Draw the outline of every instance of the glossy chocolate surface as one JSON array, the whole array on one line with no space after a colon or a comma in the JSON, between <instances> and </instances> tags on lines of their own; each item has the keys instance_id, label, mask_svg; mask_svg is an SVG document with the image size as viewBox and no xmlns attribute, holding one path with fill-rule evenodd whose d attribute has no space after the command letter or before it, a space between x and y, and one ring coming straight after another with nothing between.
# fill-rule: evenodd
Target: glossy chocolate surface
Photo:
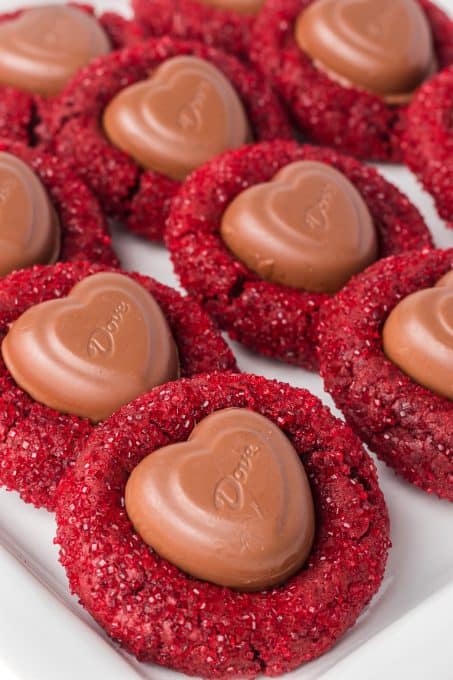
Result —
<instances>
[{"instance_id":1,"label":"glossy chocolate surface","mask_svg":"<svg viewBox=\"0 0 453 680\"><path fill-rule=\"evenodd\" d=\"M391 103L400 104L409 100L414 90L435 71L435 58L430 27L425 14L416 0L317 0L301 13L296 23L295 38L301 49L309 55L317 66L343 85L356 87L378 95Z\"/></svg>"},{"instance_id":2,"label":"glossy chocolate surface","mask_svg":"<svg viewBox=\"0 0 453 680\"><path fill-rule=\"evenodd\" d=\"M141 461L133 471L127 483L125 498L127 512L138 534L161 555L186 572L200 579L240 590L260 590L282 583L302 567L311 549L315 527L313 501L306 473L295 449L281 430L268 419L251 410L232 408L212 413L195 427L187 442L171 445L155 451Z\"/></svg>"},{"instance_id":3,"label":"glossy chocolate surface","mask_svg":"<svg viewBox=\"0 0 453 680\"><path fill-rule=\"evenodd\" d=\"M270 182L257 185L243 191L228 206L223 216L220 230L223 240L236 257L265 280L308 291L333 293L340 289L352 275L362 270L377 257L377 240L374 226L367 207L359 193L346 177L328 165L310 161L297 161L280 170Z\"/></svg>"},{"instance_id":4,"label":"glossy chocolate surface","mask_svg":"<svg viewBox=\"0 0 453 680\"><path fill-rule=\"evenodd\" d=\"M218 9L233 11L245 15L257 15L264 4L264 0L202 0L203 4L209 5Z\"/></svg>"},{"instance_id":5,"label":"glossy chocolate surface","mask_svg":"<svg viewBox=\"0 0 453 680\"><path fill-rule=\"evenodd\" d=\"M392 311L384 324L383 333L384 350L388 358L399 367L416 382L426 387L436 393L449 399L453 399L453 271L441 278L435 287L418 291L404 298Z\"/></svg>"},{"instance_id":6,"label":"glossy chocolate surface","mask_svg":"<svg viewBox=\"0 0 453 680\"><path fill-rule=\"evenodd\" d=\"M13 323L1 346L1 351L8 370L19 385L37 401L59 411L88 418L95 422L105 419L121 406L155 386L177 378L179 374L178 353L165 317L155 299L140 285L125 275L108 272L95 274L84 279L73 288L67 297L48 301L31 307Z\"/></svg>"},{"instance_id":7,"label":"glossy chocolate surface","mask_svg":"<svg viewBox=\"0 0 453 680\"><path fill-rule=\"evenodd\" d=\"M47 5L24 10L17 18L0 23L0 84L10 86L44 96L52 96L58 94L73 75L95 57L108 53L111 48L108 37L95 17L82 10L70 6Z\"/></svg>"},{"instance_id":8,"label":"glossy chocolate surface","mask_svg":"<svg viewBox=\"0 0 453 680\"><path fill-rule=\"evenodd\" d=\"M232 85L222 73L209 62L190 56L180 56L167 60L157 68L148 80L142 81L124 89L110 102L104 113L104 127L106 135L113 144L131 156L144 168L154 170L177 180L182 180L193 170L221 152L241 146L247 140L249 133L247 119L242 103Z\"/></svg>"},{"instance_id":9,"label":"glossy chocolate surface","mask_svg":"<svg viewBox=\"0 0 453 680\"><path fill-rule=\"evenodd\" d=\"M34 264L48 264L56 261L60 248L60 227L58 218L45 188L41 181L29 166L18 158L5 152L0 152L0 276L4 276L17 269L25 268Z\"/></svg>"}]
</instances>

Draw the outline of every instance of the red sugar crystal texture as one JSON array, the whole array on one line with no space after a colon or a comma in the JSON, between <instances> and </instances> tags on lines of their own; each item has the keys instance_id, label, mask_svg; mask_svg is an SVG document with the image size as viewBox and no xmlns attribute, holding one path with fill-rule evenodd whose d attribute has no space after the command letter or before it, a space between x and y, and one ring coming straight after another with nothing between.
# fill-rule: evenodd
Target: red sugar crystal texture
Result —
<instances>
[{"instance_id":1,"label":"red sugar crystal texture","mask_svg":"<svg viewBox=\"0 0 453 680\"><path fill-rule=\"evenodd\" d=\"M80 448L94 429L90 422L75 416L60 413L35 401L16 384L0 356L0 484L11 490L16 490L26 502L51 510L55 508L57 486L63 474L74 463ZM195 302L150 278L136 274L127 274L153 295L165 314L178 347L183 377L207 371L235 370L234 357L209 318ZM80 262L36 267L11 274L0 281L0 343L7 332L9 325L28 308L43 301L66 296L76 283L87 276L100 271L116 271L107 267Z\"/></svg>"},{"instance_id":2,"label":"red sugar crystal texture","mask_svg":"<svg viewBox=\"0 0 453 680\"><path fill-rule=\"evenodd\" d=\"M46 117L48 109L52 106L53 98L45 99L40 96L26 93L11 87L4 87L0 85L0 137L5 137L19 141L30 146L34 146L40 141L38 129L41 118ZM144 35L142 30L136 22L128 20L113 12L106 12L98 16L99 22L111 41L112 46L116 49L133 44L143 39ZM20 16L26 8L8 13L0 13L0 24ZM90 14L94 14L94 9L86 3L69 3Z\"/></svg>"},{"instance_id":3,"label":"red sugar crystal texture","mask_svg":"<svg viewBox=\"0 0 453 680\"><path fill-rule=\"evenodd\" d=\"M355 621L381 584L389 546L388 516L373 463L354 434L309 392L261 377L226 373L178 381L156 389L117 412L92 434L76 464L60 484L57 516L60 559L67 572L72 590L107 633L142 661L152 661L188 674L211 678L254 678L261 673L272 676L288 672L326 652ZM153 552L134 531L124 509L124 491L128 476L141 459L162 446L186 440L196 423L214 411L231 407L249 408L272 420L289 437L305 465L313 492L317 522L315 543L305 566L283 586L261 593L241 593L192 578Z\"/></svg>"},{"instance_id":4,"label":"red sugar crystal texture","mask_svg":"<svg viewBox=\"0 0 453 680\"><path fill-rule=\"evenodd\" d=\"M13 88L0 86L0 138L6 138L9 140L15 140L29 146L34 146L34 134L33 132L38 114L37 111L41 104L40 98Z\"/></svg>"},{"instance_id":5,"label":"red sugar crystal texture","mask_svg":"<svg viewBox=\"0 0 453 680\"><path fill-rule=\"evenodd\" d=\"M181 183L154 171L141 169L132 158L109 143L102 129L102 114L108 103L119 91L136 82L147 78L158 65L175 56L190 54L209 61L223 72L233 85L241 98L247 113L255 139L270 139L280 136L290 138L291 132L287 116L272 90L250 66L245 66L233 57L199 43L177 41L167 38L147 42L100 58L79 72L61 95L46 120L45 128L57 154L73 167L95 192L109 216L124 220L130 230L152 240L160 240L171 200Z\"/></svg>"},{"instance_id":6,"label":"red sugar crystal texture","mask_svg":"<svg viewBox=\"0 0 453 680\"><path fill-rule=\"evenodd\" d=\"M233 256L221 239L219 231L222 216L227 206L241 191L259 183L269 181L284 165L299 160L313 160L327 163L342 172L358 189L370 210L378 234L380 257L412 249L420 249L432 246L431 236L420 214L407 198L373 169L331 150L298 145L294 142L276 141L247 147L220 156L196 171L184 184L174 201L167 225L166 240L176 272L184 286L231 336L256 352L310 369L317 368L316 346L319 309L328 298L326 294L311 293L264 281Z\"/></svg>"},{"instance_id":7,"label":"red sugar crystal texture","mask_svg":"<svg viewBox=\"0 0 453 680\"><path fill-rule=\"evenodd\" d=\"M440 216L447 222L447 226L453 229L453 66L444 71L420 89L409 108L407 117L408 122L403 142L404 161L417 176L427 191L433 195Z\"/></svg>"},{"instance_id":8,"label":"red sugar crystal texture","mask_svg":"<svg viewBox=\"0 0 453 680\"><path fill-rule=\"evenodd\" d=\"M112 248L111 239L105 218L96 199L83 181L72 172L67 166L54 156L31 149L20 143L0 139L0 152L6 152L15 155L30 166L44 185L59 216L61 231L61 248L58 260L63 261L87 260L113 266L118 265L118 260Z\"/></svg>"},{"instance_id":9,"label":"red sugar crystal texture","mask_svg":"<svg viewBox=\"0 0 453 680\"><path fill-rule=\"evenodd\" d=\"M271 81L286 102L299 126L301 132L308 140L333 147L361 158L385 161L402 161L401 135L406 125L406 107L390 107L381 99L368 93L339 85L315 67L311 59L297 46L294 36L294 27L298 14L317 0L267 0L254 25L251 41L251 58ZM453 23L446 14L428 0L418 0L430 23L439 69L453 64Z\"/></svg>"},{"instance_id":10,"label":"red sugar crystal texture","mask_svg":"<svg viewBox=\"0 0 453 680\"><path fill-rule=\"evenodd\" d=\"M248 59L250 34L255 17L245 15L211 6L201 1L193 0L131 0L137 22L148 37L157 37L167 35L182 39L197 40L213 47L217 47L241 58Z\"/></svg>"},{"instance_id":11,"label":"red sugar crystal texture","mask_svg":"<svg viewBox=\"0 0 453 680\"><path fill-rule=\"evenodd\" d=\"M375 453L407 480L428 492L453 501L453 402L416 383L384 355L381 333L385 319L402 298L424 288L432 287L448 271L453 268L453 249L408 254L389 258L377 263L351 281L341 293L325 304L321 312L319 358L325 386L355 432Z\"/></svg>"}]
</instances>

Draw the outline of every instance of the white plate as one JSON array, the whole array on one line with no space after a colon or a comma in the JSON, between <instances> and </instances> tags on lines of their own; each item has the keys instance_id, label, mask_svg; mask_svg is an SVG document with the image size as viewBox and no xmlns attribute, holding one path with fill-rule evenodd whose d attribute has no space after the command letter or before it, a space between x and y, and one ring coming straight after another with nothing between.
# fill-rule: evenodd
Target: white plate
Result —
<instances>
[{"instance_id":1,"label":"white plate","mask_svg":"<svg viewBox=\"0 0 453 680\"><path fill-rule=\"evenodd\" d=\"M382 589L353 628L328 654L286 677L301 680L372 680L408 678L412 680L453 680L453 647L451 640L453 625L453 505L428 496L405 483L382 464L378 462L380 480L390 510L393 545ZM158 680L183 680L183 676L152 665L139 664L113 644L69 594L64 572L57 561L57 550L52 544L55 528L53 516L22 503L16 494L0 491L0 680L133 680L139 678ZM173 286L178 286L164 247L153 246L122 232L116 232L115 243L125 268L141 271ZM332 402L324 392L319 376L252 355L233 344L241 369L286 381L309 389L332 407ZM435 236L436 244L441 247L453 246L453 233L447 231L435 213L430 197L423 193L408 171L400 167L381 167L384 175L404 190L423 213ZM99 9L114 9L128 13L127 0L96 2ZM20 2L0 0L1 11L20 6ZM453 11L453 0L436 0L440 6ZM26 4L45 4L39 0L28 0Z\"/></svg>"}]
</instances>

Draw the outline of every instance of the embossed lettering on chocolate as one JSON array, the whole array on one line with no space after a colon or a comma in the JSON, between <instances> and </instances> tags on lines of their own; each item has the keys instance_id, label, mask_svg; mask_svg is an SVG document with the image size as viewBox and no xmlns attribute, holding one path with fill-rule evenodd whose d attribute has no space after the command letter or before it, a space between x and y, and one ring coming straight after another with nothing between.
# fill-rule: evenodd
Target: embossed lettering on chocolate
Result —
<instances>
[{"instance_id":1,"label":"embossed lettering on chocolate","mask_svg":"<svg viewBox=\"0 0 453 680\"><path fill-rule=\"evenodd\" d=\"M191 56L178 56L170 59L161 64L149 78L124 89L110 102L104 113L104 127L106 135L113 144L130 155L143 167L157 171L177 180L182 180L193 170L221 152L241 146L249 137L249 128L245 111L241 101L233 86L220 70L207 61Z\"/></svg>"},{"instance_id":2,"label":"embossed lettering on chocolate","mask_svg":"<svg viewBox=\"0 0 453 680\"><path fill-rule=\"evenodd\" d=\"M306 473L299 457L288 438L272 421L249 409L230 408L211 413L194 428L187 442L174 444L155 451L141 461L129 477L125 494L126 510L138 534L161 555L194 577L240 590L255 591L278 585L302 568L311 549L315 528L313 499Z\"/></svg>"},{"instance_id":3,"label":"embossed lettering on chocolate","mask_svg":"<svg viewBox=\"0 0 453 680\"><path fill-rule=\"evenodd\" d=\"M121 406L155 386L179 377L178 352L166 319L152 295L136 282L122 274L106 272L92 275L79 282L71 291L67 297L44 302L29 308L13 323L1 346L3 358L9 371L18 384L36 400L59 411L89 418L95 422L105 419Z\"/></svg>"}]
</instances>

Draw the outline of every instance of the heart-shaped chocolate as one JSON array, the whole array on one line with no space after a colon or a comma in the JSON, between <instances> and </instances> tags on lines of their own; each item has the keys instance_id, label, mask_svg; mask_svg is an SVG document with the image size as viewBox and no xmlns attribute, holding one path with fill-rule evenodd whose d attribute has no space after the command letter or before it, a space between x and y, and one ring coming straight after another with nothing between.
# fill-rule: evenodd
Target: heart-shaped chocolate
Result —
<instances>
[{"instance_id":1,"label":"heart-shaped chocolate","mask_svg":"<svg viewBox=\"0 0 453 680\"><path fill-rule=\"evenodd\" d=\"M241 146L248 138L248 126L245 111L236 92L228 80L218 69L208 62L192 56L180 56L168 60L158 67L148 80L141 81L121 91L110 103L104 113L104 128L107 136L114 145L130 155L142 166L162 173L177 180L182 180L194 169L221 152Z\"/></svg>"},{"instance_id":2,"label":"heart-shaped chocolate","mask_svg":"<svg viewBox=\"0 0 453 680\"><path fill-rule=\"evenodd\" d=\"M434 71L435 61L430 26L417 0L318 0L301 13L296 23L296 41L321 69L326 70L330 76L346 85L351 85L371 92L396 103L409 99L412 92Z\"/></svg>"},{"instance_id":3,"label":"heart-shaped chocolate","mask_svg":"<svg viewBox=\"0 0 453 680\"><path fill-rule=\"evenodd\" d=\"M0 276L4 276L16 269L25 268L34 264L52 263L57 259L60 247L60 230L59 221L45 188L29 166L16 157L4 152L0 152Z\"/></svg>"},{"instance_id":4,"label":"heart-shaped chocolate","mask_svg":"<svg viewBox=\"0 0 453 680\"><path fill-rule=\"evenodd\" d=\"M143 287L125 275L114 273L99 273L84 279L73 288L67 297L44 302L28 309L12 325L1 346L3 358L9 371L18 384L36 400L59 411L89 418L95 422L105 419L121 406L155 386L177 378L179 374L178 353L166 320L157 302Z\"/></svg>"},{"instance_id":5,"label":"heart-shaped chocolate","mask_svg":"<svg viewBox=\"0 0 453 680\"><path fill-rule=\"evenodd\" d=\"M246 409L230 408L213 413L195 427L187 442L168 446L151 453L133 470L126 486L125 500L127 513L139 535L162 556L191 575L214 583L242 590L259 590L281 583L302 567L310 551L314 534L314 511L311 491L305 471L295 449L280 429L264 416Z\"/></svg>"},{"instance_id":6,"label":"heart-shaped chocolate","mask_svg":"<svg viewBox=\"0 0 453 680\"><path fill-rule=\"evenodd\" d=\"M385 322L383 330L383 340L384 350L389 359L398 366L416 382L442 396L453 399L453 271L440 280L434 288L420 290L404 298L392 311Z\"/></svg>"},{"instance_id":7,"label":"heart-shaped chocolate","mask_svg":"<svg viewBox=\"0 0 453 680\"><path fill-rule=\"evenodd\" d=\"M25 10L16 18L0 23L0 83L45 96L52 96L58 94L74 73L94 58L110 51L110 44L107 36L96 19L85 11L69 6L48 5Z\"/></svg>"},{"instance_id":8,"label":"heart-shaped chocolate","mask_svg":"<svg viewBox=\"0 0 453 680\"><path fill-rule=\"evenodd\" d=\"M232 252L253 271L266 280L313 292L337 292L352 275L363 269L377 257L377 239L373 223L367 207L359 193L346 177L328 165L309 161L297 161L285 167L269 182L254 186L240 193L228 207L223 216L221 226L221 236Z\"/></svg>"}]
</instances>

